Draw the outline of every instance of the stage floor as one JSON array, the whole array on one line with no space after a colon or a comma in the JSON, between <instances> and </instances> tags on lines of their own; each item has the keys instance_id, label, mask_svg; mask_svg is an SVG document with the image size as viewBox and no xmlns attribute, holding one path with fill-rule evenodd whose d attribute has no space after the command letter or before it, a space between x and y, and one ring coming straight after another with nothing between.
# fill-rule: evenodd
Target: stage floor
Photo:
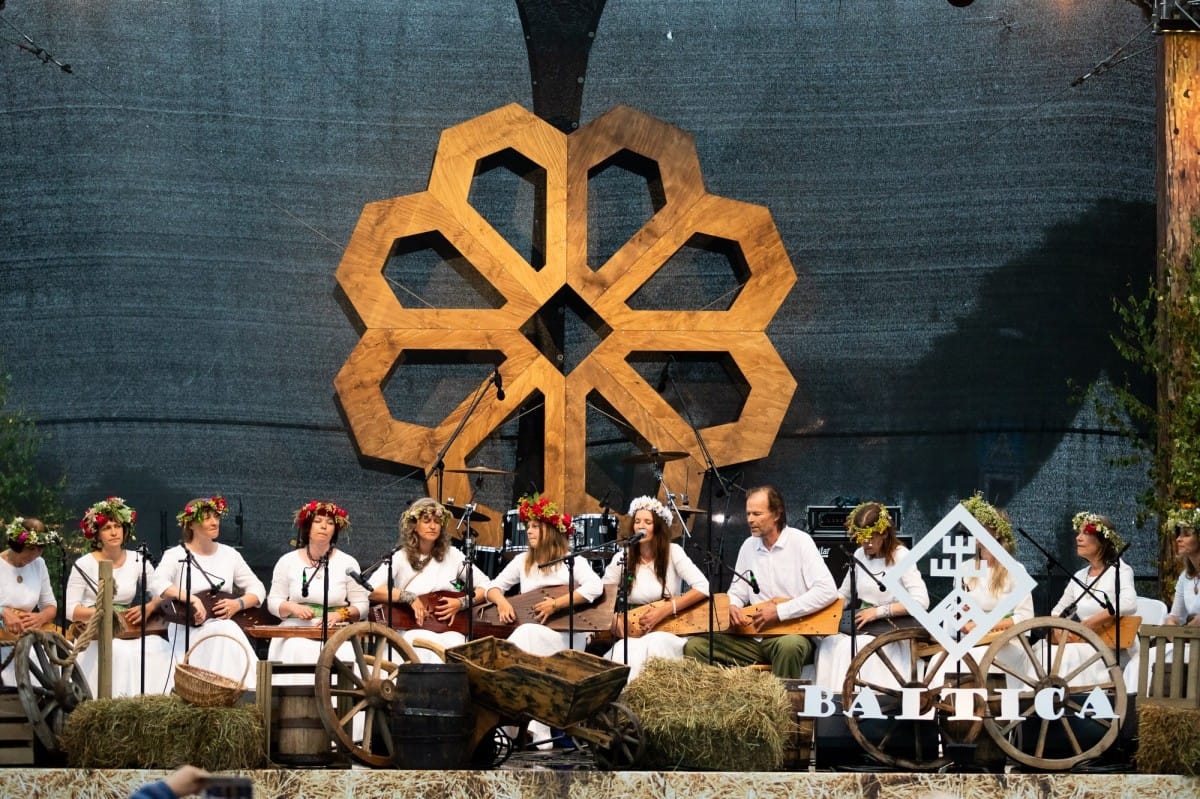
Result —
<instances>
[{"instance_id":1,"label":"stage floor","mask_svg":"<svg viewBox=\"0 0 1200 799\"><path fill-rule=\"evenodd\" d=\"M726 772L603 772L574 769L563 770L535 766L487 771L411 771L352 769L306 770L258 770L243 773L253 779L255 799L286 797L321 799L470 799L488 797L511 799L544 799L548 797L578 797L582 799L709 799L788 799L796 797L827 799L996 799L1006 797L1025 799L1171 799L1200 794L1200 779L1180 776L1091 774L955 774L787 772L730 773ZM0 794L5 797L103 799L124 799L143 783L161 777L165 772L132 770L21 769L0 769Z\"/></svg>"}]
</instances>

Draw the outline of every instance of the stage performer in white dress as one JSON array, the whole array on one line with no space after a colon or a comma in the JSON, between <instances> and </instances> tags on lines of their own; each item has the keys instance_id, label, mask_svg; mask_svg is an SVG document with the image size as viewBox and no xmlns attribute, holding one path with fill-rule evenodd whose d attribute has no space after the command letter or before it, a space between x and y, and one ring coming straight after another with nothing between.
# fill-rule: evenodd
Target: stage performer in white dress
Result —
<instances>
[{"instance_id":1,"label":"stage performer in white dress","mask_svg":"<svg viewBox=\"0 0 1200 799\"><path fill-rule=\"evenodd\" d=\"M636 544L617 553L609 564L602 579L603 584L618 586L624 574L627 579L629 608L633 608L663 600L659 605L648 610L638 621L640 637L628 638L624 635L624 615L619 609L614 615L612 632L619 640L604 656L624 664L628 648L629 680L635 679L648 659L654 657L682 659L686 637L654 629L657 625L709 597L709 581L680 546L670 541L671 511L656 498L641 495L630 502L628 536L643 536ZM689 587L687 591L682 590L685 582Z\"/></svg>"},{"instance_id":2,"label":"stage performer in white dress","mask_svg":"<svg viewBox=\"0 0 1200 799\"><path fill-rule=\"evenodd\" d=\"M1049 615L1057 617L1066 616L1099 633L1113 624L1115 613L1126 616L1136 614L1137 600L1133 569L1118 557L1125 543L1109 517L1085 511L1076 514L1072 519L1077 554L1089 564L1076 573ZM1081 642L1064 644L1056 675L1066 680L1073 692L1087 692L1093 686L1111 682L1107 668L1092 645ZM1059 657L1057 640L1052 643L1044 639L1034 646L1033 651L1045 670L1051 670ZM1123 664L1128 663L1130 647L1136 645L1136 637L1131 635L1132 640L1122 641L1118 660ZM1036 672L1029 666L1028 674L1032 680Z\"/></svg>"},{"instance_id":3,"label":"stage performer in white dress","mask_svg":"<svg viewBox=\"0 0 1200 799\"><path fill-rule=\"evenodd\" d=\"M464 553L451 545L450 534L453 518L449 510L432 498L421 498L412 503L401 515L399 521L399 550L391 556L391 603L408 607L417 626L402 632L403 637L411 643L422 639L444 649L464 643L466 639L463 633L450 629L435 631L421 627L431 617L447 627L466 620L458 614L467 612L472 603L465 594L467 573ZM384 568L372 575L370 600L387 606L388 601L388 569ZM489 577L475 566L472 573L472 584L477 602L481 600ZM439 663L443 661L434 650L416 646L416 654L423 663Z\"/></svg>"},{"instance_id":4,"label":"stage performer in white dress","mask_svg":"<svg viewBox=\"0 0 1200 799\"><path fill-rule=\"evenodd\" d=\"M880 502L863 502L850 513L845 522L849 536L859 545L852 556L869 574L851 563L838 591L847 600L846 613L852 613L856 631L853 641L850 635L840 633L825 637L817 649L815 683L840 697L855 654L853 644L860 652L874 637L862 632L866 625L875 621L908 615L908 611L890 590L881 589L877 581L908 554L909 550L901 544L887 507ZM859 676L865 681L896 688L896 679L881 661L885 657L894 664L909 662L908 643L898 642L883 647L880 658L871 658ZM900 576L900 582L915 603L925 609L929 605L928 592L918 568L914 564ZM852 578L856 587L858 608L850 607ZM849 569L859 569L853 576Z\"/></svg>"},{"instance_id":5,"label":"stage performer in white dress","mask_svg":"<svg viewBox=\"0 0 1200 799\"><path fill-rule=\"evenodd\" d=\"M78 624L87 624L96 613L101 561L111 561L113 572L113 608L129 629L142 628L143 598L147 618L154 622L160 599L146 590L146 582L152 578L154 569L142 552L126 549L124 545L133 540L137 514L121 497L111 496L92 505L85 513L79 525L83 535L90 543L92 551L80 557L75 563L68 578L65 601L67 619ZM145 694L166 694L172 689L172 662L170 644L159 634L148 631L144 638L114 638L112 642L112 698L143 695L143 650ZM76 659L83 670L94 697L98 695L98 645L94 640Z\"/></svg>"},{"instance_id":6,"label":"stage performer in white dress","mask_svg":"<svg viewBox=\"0 0 1200 799\"><path fill-rule=\"evenodd\" d=\"M980 576L965 577L961 586L968 608L989 613L1014 593L1016 582L1014 578L989 548L977 546L977 559L969 564L970 572L981 572ZM987 502L979 492L960 502L1006 551L1015 558L1017 546L1011 522L1007 513ZM1003 667L1019 672L1023 671L1025 656L1020 640L1012 639L994 656L991 674L1007 674L1006 684L1012 688L1024 687L1022 683ZM1032 594L1026 591L1015 607L992 627L991 633L999 633L1034 617ZM968 670L956 661L946 661L941 666L939 674L929 681L929 685L955 684L955 674L962 680L972 679ZM989 648L988 644L971 648L970 653L976 663L980 662ZM970 634L975 628L975 621L968 620L962 626L962 634ZM1024 567L1017 563L1017 567L1024 573Z\"/></svg>"},{"instance_id":7,"label":"stage performer in white dress","mask_svg":"<svg viewBox=\"0 0 1200 799\"><path fill-rule=\"evenodd\" d=\"M44 547L61 539L57 533L48 529L40 519L16 517L5 528L6 549L0 555L0 624L10 644L0 646L0 659L7 663L1 676L4 685L11 688L16 686L15 667L12 661L13 648L10 642L25 631L38 629L53 623L57 612L57 604L46 565L42 557Z\"/></svg>"},{"instance_id":8,"label":"stage performer in white dress","mask_svg":"<svg viewBox=\"0 0 1200 799\"><path fill-rule=\"evenodd\" d=\"M247 689L254 690L258 659L251 644L236 621L231 618L244 609L257 607L266 595L266 589L236 549L218 542L221 518L229 509L223 495L192 499L176 517L182 531L184 544L165 550L152 582L153 591L165 600L185 602L190 582L191 613L196 626L187 629L181 624L168 624L168 635L175 663L181 662L190 647L194 650L188 660L189 664L218 673L235 680L242 680ZM198 595L201 591L212 592L211 612ZM197 649L196 643L218 634L230 636L207 641Z\"/></svg>"},{"instance_id":9,"label":"stage performer in white dress","mask_svg":"<svg viewBox=\"0 0 1200 799\"><path fill-rule=\"evenodd\" d=\"M282 556L275 565L266 604L267 611L281 619L281 626L297 626L318 630L322 627L327 601L329 634L337 631L334 627L366 619L369 606L366 589L349 575L360 571L359 562L337 546L339 537L349 529L348 511L332 502L311 500L295 511L292 522L297 529L296 549ZM290 664L315 664L320 657L322 646L320 638L278 637L270 639L268 660ZM353 660L353 647L347 642L338 653L339 659ZM281 676L276 682L290 682Z\"/></svg>"},{"instance_id":10,"label":"stage performer in white dress","mask_svg":"<svg viewBox=\"0 0 1200 799\"><path fill-rule=\"evenodd\" d=\"M518 503L519 518L526 526L528 549L517 554L486 587L485 598L496 604L499 618L503 623L515 623L517 614L504 593L517 585L521 595L540 588L569 585L570 573L566 560L551 566L540 565L568 556L568 542L574 533L571 515L560 512L556 504L541 495L523 496ZM522 623L507 639L524 651L543 657L567 649L585 649L589 633L577 632L572 641L569 633L554 630L544 624L551 616L574 605L588 605L603 594L603 583L586 559L575 555L573 563L574 584L571 591L561 597L544 599L532 608L539 623ZM529 723L529 731L535 741L543 740L550 734L547 726L537 721Z\"/></svg>"}]
</instances>

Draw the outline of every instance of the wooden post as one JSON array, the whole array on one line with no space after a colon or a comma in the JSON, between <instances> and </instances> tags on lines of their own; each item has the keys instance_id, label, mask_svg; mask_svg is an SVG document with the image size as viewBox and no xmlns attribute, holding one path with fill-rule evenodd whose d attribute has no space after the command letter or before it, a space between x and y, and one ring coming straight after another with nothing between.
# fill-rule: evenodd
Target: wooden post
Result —
<instances>
[{"instance_id":1,"label":"wooden post","mask_svg":"<svg viewBox=\"0 0 1200 799\"><path fill-rule=\"evenodd\" d=\"M98 598L96 612L100 614L100 623L96 641L98 669L97 688L97 698L108 699L112 697L112 651L113 629L113 570L111 561L101 560L99 564L99 583L102 588L101 594Z\"/></svg>"},{"instance_id":2,"label":"wooden post","mask_svg":"<svg viewBox=\"0 0 1200 799\"><path fill-rule=\"evenodd\" d=\"M1178 276L1190 267L1190 252L1195 243L1192 224L1200 215L1200 86L1200 38L1189 32L1168 32L1163 34L1159 50L1157 120L1159 147L1157 161L1158 252L1157 285L1159 296L1157 325L1166 363L1177 364L1183 356L1183 347L1170 327L1166 307L1177 307L1185 301ZM1168 369L1160 371L1157 381L1158 438L1156 448L1163 477L1169 478L1173 444L1169 436L1171 409L1176 389ZM1177 574L1174 540L1160 536L1159 583L1164 586ZM1167 499L1168 485L1155 486L1161 499Z\"/></svg>"}]
</instances>

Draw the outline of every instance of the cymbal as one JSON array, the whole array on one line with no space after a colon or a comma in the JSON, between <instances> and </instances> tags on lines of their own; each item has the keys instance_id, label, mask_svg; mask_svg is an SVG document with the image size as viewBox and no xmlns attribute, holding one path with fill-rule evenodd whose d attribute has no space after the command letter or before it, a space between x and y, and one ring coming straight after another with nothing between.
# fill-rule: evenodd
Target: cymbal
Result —
<instances>
[{"instance_id":1,"label":"cymbal","mask_svg":"<svg viewBox=\"0 0 1200 799\"><path fill-rule=\"evenodd\" d=\"M688 514L707 515L707 511L696 507L692 507L684 505L676 505L674 509L678 510L681 514Z\"/></svg>"},{"instance_id":2,"label":"cymbal","mask_svg":"<svg viewBox=\"0 0 1200 799\"><path fill-rule=\"evenodd\" d=\"M484 466L474 466L476 467L456 468L449 468L445 471L452 473L476 474L483 475L512 475L516 472L497 469Z\"/></svg>"},{"instance_id":3,"label":"cymbal","mask_svg":"<svg viewBox=\"0 0 1200 799\"><path fill-rule=\"evenodd\" d=\"M622 459L623 463L645 464L646 463L658 463L676 460L688 457L689 453L681 451L665 451L651 450L650 452L629 456Z\"/></svg>"},{"instance_id":4,"label":"cymbal","mask_svg":"<svg viewBox=\"0 0 1200 799\"><path fill-rule=\"evenodd\" d=\"M461 516L466 514L466 508L447 504L443 506L455 516ZM490 516L477 510L473 510L471 516L472 520L484 522L491 520Z\"/></svg>"}]
</instances>

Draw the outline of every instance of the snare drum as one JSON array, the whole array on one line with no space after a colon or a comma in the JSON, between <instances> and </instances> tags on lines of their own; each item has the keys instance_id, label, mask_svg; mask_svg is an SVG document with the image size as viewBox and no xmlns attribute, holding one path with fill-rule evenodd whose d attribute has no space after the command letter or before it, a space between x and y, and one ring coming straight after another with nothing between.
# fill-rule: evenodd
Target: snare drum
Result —
<instances>
[{"instance_id":1,"label":"snare drum","mask_svg":"<svg viewBox=\"0 0 1200 799\"><path fill-rule=\"evenodd\" d=\"M528 540L526 532L526 525L519 519L519 509L512 509L505 513L503 528L504 539L502 549L510 560L517 552L528 551Z\"/></svg>"},{"instance_id":2,"label":"snare drum","mask_svg":"<svg viewBox=\"0 0 1200 799\"><path fill-rule=\"evenodd\" d=\"M581 514L574 517L575 534L574 549L578 550L589 549L602 546L616 541L618 536L619 518L614 514L610 514L606 517L602 514ZM614 552L610 550L598 549L582 553L585 557L593 559L607 560Z\"/></svg>"}]
</instances>

